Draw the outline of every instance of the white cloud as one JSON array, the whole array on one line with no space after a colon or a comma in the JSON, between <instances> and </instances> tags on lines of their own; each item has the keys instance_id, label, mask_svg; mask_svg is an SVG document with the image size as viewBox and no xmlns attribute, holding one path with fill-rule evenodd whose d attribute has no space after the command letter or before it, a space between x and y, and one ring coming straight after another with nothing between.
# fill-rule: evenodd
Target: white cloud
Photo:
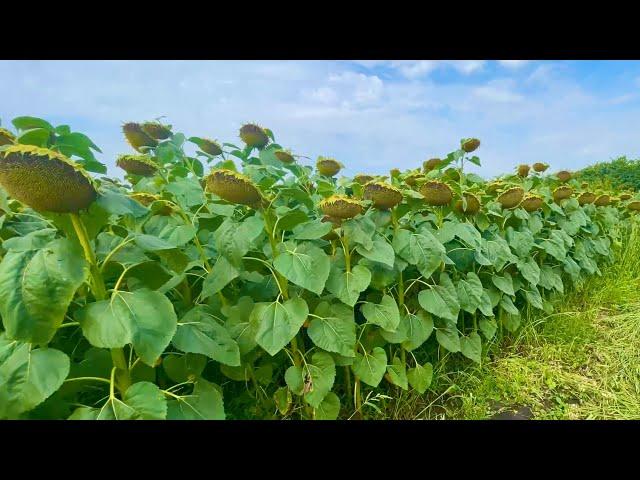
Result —
<instances>
[{"instance_id":1,"label":"white cloud","mask_svg":"<svg viewBox=\"0 0 640 480\"><path fill-rule=\"evenodd\" d=\"M473 90L474 95L480 98L491 102L508 103L513 103L522 101L525 98L520 94L516 93L513 89L512 82L506 81L496 81L494 80L485 85L477 87Z\"/></svg>"},{"instance_id":2,"label":"white cloud","mask_svg":"<svg viewBox=\"0 0 640 480\"><path fill-rule=\"evenodd\" d=\"M501 66L506 67L510 69L518 69L523 67L530 63L530 61L528 60L498 60L498 62Z\"/></svg>"}]
</instances>

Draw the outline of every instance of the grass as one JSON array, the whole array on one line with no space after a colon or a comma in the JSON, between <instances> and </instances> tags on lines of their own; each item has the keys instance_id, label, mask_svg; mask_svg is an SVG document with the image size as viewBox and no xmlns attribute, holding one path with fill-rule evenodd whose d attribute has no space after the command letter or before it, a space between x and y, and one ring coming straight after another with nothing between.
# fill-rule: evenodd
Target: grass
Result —
<instances>
[{"instance_id":1,"label":"grass","mask_svg":"<svg viewBox=\"0 0 640 480\"><path fill-rule=\"evenodd\" d=\"M589 279L582 287L558 298L556 313L547 317L531 315L517 335L491 347L481 366L469 367L468 361L448 374L436 371L431 391L423 396L400 391L397 397L379 405L381 412L376 418L399 419L478 419L501 418L564 419L640 419L640 280L640 227L635 224L616 253L613 265L603 269L603 276Z\"/></svg>"}]
</instances>

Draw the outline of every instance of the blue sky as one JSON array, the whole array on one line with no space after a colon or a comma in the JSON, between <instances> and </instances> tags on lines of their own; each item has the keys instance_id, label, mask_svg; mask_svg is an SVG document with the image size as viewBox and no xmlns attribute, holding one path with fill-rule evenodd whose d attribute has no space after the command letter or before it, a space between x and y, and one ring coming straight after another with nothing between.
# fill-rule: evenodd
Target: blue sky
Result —
<instances>
[{"instance_id":1,"label":"blue sky","mask_svg":"<svg viewBox=\"0 0 640 480\"><path fill-rule=\"evenodd\" d=\"M492 176L512 169L516 163L549 162L553 169L574 169L619 156L640 157L640 61L361 61L0 61L0 117L5 128L13 117L23 115L41 116L55 124L65 124L90 136L105 153L98 157L109 166L109 174L120 175L113 162L118 153L132 153L121 134L120 125L126 121L143 121L162 116L178 130L189 136L205 136L236 144L239 127L246 122L256 122L273 130L279 143L315 160L318 155L335 157L347 166L344 174L367 173L383 174L393 167L414 168L427 158L444 155L458 147L460 138L475 136L483 141L478 153L483 163L482 175Z\"/></svg>"}]
</instances>

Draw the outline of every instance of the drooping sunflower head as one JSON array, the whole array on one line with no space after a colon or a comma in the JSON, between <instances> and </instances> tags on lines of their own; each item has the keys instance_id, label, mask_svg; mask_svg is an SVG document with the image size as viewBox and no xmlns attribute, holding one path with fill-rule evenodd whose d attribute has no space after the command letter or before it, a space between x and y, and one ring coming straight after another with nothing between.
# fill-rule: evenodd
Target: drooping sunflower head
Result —
<instances>
[{"instance_id":1,"label":"drooping sunflower head","mask_svg":"<svg viewBox=\"0 0 640 480\"><path fill-rule=\"evenodd\" d=\"M203 138L199 146L202 151L212 156L217 156L223 153L222 147L220 145L217 141L206 138Z\"/></svg>"},{"instance_id":2,"label":"drooping sunflower head","mask_svg":"<svg viewBox=\"0 0 640 480\"><path fill-rule=\"evenodd\" d=\"M122 125L123 132L128 143L137 151L143 153L142 147L153 147L157 146L157 141L146 133L144 131L139 123L129 122Z\"/></svg>"},{"instance_id":3,"label":"drooping sunflower head","mask_svg":"<svg viewBox=\"0 0 640 480\"><path fill-rule=\"evenodd\" d=\"M420 192L423 196L427 204L434 206L442 206L450 204L453 197L453 193L450 187L445 183L437 181L428 181L420 187Z\"/></svg>"},{"instance_id":4,"label":"drooping sunflower head","mask_svg":"<svg viewBox=\"0 0 640 480\"><path fill-rule=\"evenodd\" d=\"M247 205L257 209L264 199L261 192L253 182L247 176L228 169L213 169L207 177L206 182L207 190L212 193L231 203Z\"/></svg>"},{"instance_id":5,"label":"drooping sunflower head","mask_svg":"<svg viewBox=\"0 0 640 480\"><path fill-rule=\"evenodd\" d=\"M466 139L462 139L461 142L461 147L466 153L470 153L476 150L480 145L480 140L476 138L470 138Z\"/></svg>"},{"instance_id":6,"label":"drooping sunflower head","mask_svg":"<svg viewBox=\"0 0 640 480\"><path fill-rule=\"evenodd\" d=\"M638 201L636 200L629 203L627 206L628 209L634 211L640 211L640 201Z\"/></svg>"},{"instance_id":7,"label":"drooping sunflower head","mask_svg":"<svg viewBox=\"0 0 640 480\"><path fill-rule=\"evenodd\" d=\"M527 177L529 173L531 167L527 164L522 164L517 167L517 171L518 175L519 176L523 178Z\"/></svg>"},{"instance_id":8,"label":"drooping sunflower head","mask_svg":"<svg viewBox=\"0 0 640 480\"><path fill-rule=\"evenodd\" d=\"M525 196L520 205L524 210L530 213L540 209L543 206L544 202L543 198L537 195L531 194Z\"/></svg>"},{"instance_id":9,"label":"drooping sunflower head","mask_svg":"<svg viewBox=\"0 0 640 480\"><path fill-rule=\"evenodd\" d=\"M244 124L240 129L239 135L241 139L247 146L260 149L265 147L269 141L269 137L263 128L255 124Z\"/></svg>"},{"instance_id":10,"label":"drooping sunflower head","mask_svg":"<svg viewBox=\"0 0 640 480\"><path fill-rule=\"evenodd\" d=\"M171 125L165 125L159 122L155 121L156 122L146 122L141 125L142 130L150 137L156 140L164 140L172 136Z\"/></svg>"},{"instance_id":11,"label":"drooping sunflower head","mask_svg":"<svg viewBox=\"0 0 640 480\"><path fill-rule=\"evenodd\" d=\"M622 193L620 196L620 200L624 201L628 200L632 198L632 195L629 193Z\"/></svg>"},{"instance_id":12,"label":"drooping sunflower head","mask_svg":"<svg viewBox=\"0 0 640 480\"><path fill-rule=\"evenodd\" d=\"M501 204L503 208L508 209L515 208L520 204L523 199L524 195L524 190L520 187L513 187L508 189L502 193L498 196L497 201Z\"/></svg>"},{"instance_id":13,"label":"drooping sunflower head","mask_svg":"<svg viewBox=\"0 0 640 480\"><path fill-rule=\"evenodd\" d=\"M424 179L425 178L423 174L421 173L412 173L405 178L405 183L410 186L415 187L418 183L419 181Z\"/></svg>"},{"instance_id":14,"label":"drooping sunflower head","mask_svg":"<svg viewBox=\"0 0 640 480\"><path fill-rule=\"evenodd\" d=\"M590 192L584 192L578 196L578 201L581 206L584 205L593 203L596 199L596 195L594 193Z\"/></svg>"},{"instance_id":15,"label":"drooping sunflower head","mask_svg":"<svg viewBox=\"0 0 640 480\"><path fill-rule=\"evenodd\" d=\"M451 167L445 170L444 174L445 178L455 181L459 181L460 179L460 173L458 169Z\"/></svg>"},{"instance_id":16,"label":"drooping sunflower head","mask_svg":"<svg viewBox=\"0 0 640 480\"><path fill-rule=\"evenodd\" d=\"M97 191L91 178L82 168L62 154L48 149L27 145L13 145L0 152L0 183L12 197L38 211L60 213L76 213L87 208L97 198Z\"/></svg>"},{"instance_id":17,"label":"drooping sunflower head","mask_svg":"<svg viewBox=\"0 0 640 480\"><path fill-rule=\"evenodd\" d=\"M150 156L146 155L120 155L116 161L116 165L124 170L129 174L137 175L145 177L151 177L157 172L158 166Z\"/></svg>"},{"instance_id":18,"label":"drooping sunflower head","mask_svg":"<svg viewBox=\"0 0 640 480\"><path fill-rule=\"evenodd\" d=\"M9 145L15 143L15 136L13 133L6 129L2 128L0 128L0 146L7 145Z\"/></svg>"},{"instance_id":19,"label":"drooping sunflower head","mask_svg":"<svg viewBox=\"0 0 640 480\"><path fill-rule=\"evenodd\" d=\"M343 165L336 160L332 158L323 157L319 157L316 163L316 168L320 174L329 177L334 176L342 169Z\"/></svg>"},{"instance_id":20,"label":"drooping sunflower head","mask_svg":"<svg viewBox=\"0 0 640 480\"><path fill-rule=\"evenodd\" d=\"M582 182L581 184L581 188L584 189L588 189L589 187L589 186L588 182Z\"/></svg>"},{"instance_id":21,"label":"drooping sunflower head","mask_svg":"<svg viewBox=\"0 0 640 480\"><path fill-rule=\"evenodd\" d=\"M549 166L548 164L540 162L537 162L533 164L533 170L536 172L541 173L547 170Z\"/></svg>"},{"instance_id":22,"label":"drooping sunflower head","mask_svg":"<svg viewBox=\"0 0 640 480\"><path fill-rule=\"evenodd\" d=\"M157 213L161 215L169 215L173 212L173 208L169 202L160 198L160 196L144 192L137 192L129 195L132 199L144 206L149 207L157 201L156 205L158 205Z\"/></svg>"},{"instance_id":23,"label":"drooping sunflower head","mask_svg":"<svg viewBox=\"0 0 640 480\"><path fill-rule=\"evenodd\" d=\"M494 181L487 185L486 190L487 193L492 195L503 189L505 186L504 182L497 180L498 181Z\"/></svg>"},{"instance_id":24,"label":"drooping sunflower head","mask_svg":"<svg viewBox=\"0 0 640 480\"><path fill-rule=\"evenodd\" d=\"M439 158L432 158L423 162L423 168L425 172L425 173L433 170L439 166L442 162L443 161Z\"/></svg>"},{"instance_id":25,"label":"drooping sunflower head","mask_svg":"<svg viewBox=\"0 0 640 480\"><path fill-rule=\"evenodd\" d=\"M556 176L562 183L569 181L572 177L572 176L571 172L564 170L563 171L559 171L556 175Z\"/></svg>"},{"instance_id":26,"label":"drooping sunflower head","mask_svg":"<svg viewBox=\"0 0 640 480\"><path fill-rule=\"evenodd\" d=\"M362 213L363 207L361 203L351 198L341 195L333 195L319 202L319 207L326 216L338 219L347 219L352 218Z\"/></svg>"},{"instance_id":27,"label":"drooping sunflower head","mask_svg":"<svg viewBox=\"0 0 640 480\"><path fill-rule=\"evenodd\" d=\"M603 194L601 195L600 195L595 199L594 204L597 206L605 206L610 204L611 198L608 194Z\"/></svg>"},{"instance_id":28,"label":"drooping sunflower head","mask_svg":"<svg viewBox=\"0 0 640 480\"><path fill-rule=\"evenodd\" d=\"M279 150L274 152L274 155L283 163L287 164L291 164L295 162L295 159L290 150Z\"/></svg>"},{"instance_id":29,"label":"drooping sunflower head","mask_svg":"<svg viewBox=\"0 0 640 480\"><path fill-rule=\"evenodd\" d=\"M480 199L476 196L469 192L464 193L464 197L466 201L466 209L462 200L462 199L457 200L454 207L458 212L463 213L469 215L473 215L479 212L481 205Z\"/></svg>"},{"instance_id":30,"label":"drooping sunflower head","mask_svg":"<svg viewBox=\"0 0 640 480\"><path fill-rule=\"evenodd\" d=\"M390 170L390 174L391 178L397 178L401 173L400 169L396 168L394 168Z\"/></svg>"},{"instance_id":31,"label":"drooping sunflower head","mask_svg":"<svg viewBox=\"0 0 640 480\"><path fill-rule=\"evenodd\" d=\"M364 187L364 199L372 201L375 208L382 210L387 210L393 208L401 202L403 197L401 192L396 188L384 182L369 182Z\"/></svg>"},{"instance_id":32,"label":"drooping sunflower head","mask_svg":"<svg viewBox=\"0 0 640 480\"><path fill-rule=\"evenodd\" d=\"M370 175L364 174L358 174L352 179L357 183L364 185L375 180L375 177Z\"/></svg>"},{"instance_id":33,"label":"drooping sunflower head","mask_svg":"<svg viewBox=\"0 0 640 480\"><path fill-rule=\"evenodd\" d=\"M569 198L573 195L573 190L571 187L567 186L560 186L553 191L553 195L554 201L559 202L562 200Z\"/></svg>"}]
</instances>

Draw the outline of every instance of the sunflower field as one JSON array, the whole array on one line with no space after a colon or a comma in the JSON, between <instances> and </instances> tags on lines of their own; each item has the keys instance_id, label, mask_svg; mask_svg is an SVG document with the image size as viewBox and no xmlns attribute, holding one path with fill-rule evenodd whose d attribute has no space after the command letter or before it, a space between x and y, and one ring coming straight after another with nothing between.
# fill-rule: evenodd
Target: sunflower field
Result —
<instances>
[{"instance_id":1,"label":"sunflower field","mask_svg":"<svg viewBox=\"0 0 640 480\"><path fill-rule=\"evenodd\" d=\"M468 163L479 165L480 140L466 137L453 152L408 171L392 170L385 176L363 173L350 178L339 175L344 166L336 159L320 156L312 167L277 142L271 130L250 123L240 128L238 145L200 137L188 137L157 121L123 124L123 134L133 151L116 158L125 180L106 177L106 167L94 157L100 149L85 135L34 117L15 117L12 129L0 129L0 419L132 420L137 419L325 419L368 418L371 395L393 396L403 390L426 395L442 362L482 363L490 347L517 330L529 309L553 313L552 300L600 271L640 211L640 196L633 191L593 189L567 171L549 172L547 163L515 166L513 172L490 181L464 171Z\"/></svg>"}]
</instances>

